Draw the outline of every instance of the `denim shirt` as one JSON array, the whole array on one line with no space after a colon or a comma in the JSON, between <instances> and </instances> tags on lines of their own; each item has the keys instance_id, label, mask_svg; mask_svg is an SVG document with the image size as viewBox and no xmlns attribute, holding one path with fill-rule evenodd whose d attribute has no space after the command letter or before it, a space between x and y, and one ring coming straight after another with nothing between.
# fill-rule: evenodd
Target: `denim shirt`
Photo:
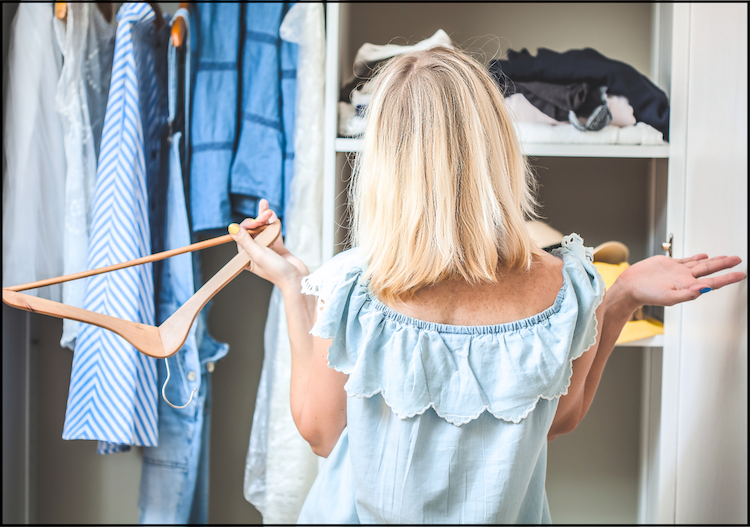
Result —
<instances>
[{"instance_id":1,"label":"denim shirt","mask_svg":"<svg viewBox=\"0 0 750 527\"><path fill-rule=\"evenodd\" d=\"M198 315L183 346L177 354L158 363L158 384L160 389L167 381L166 361L170 361L169 380L159 401L159 445L144 449L139 504L139 523L206 524L208 519L208 505L209 451L211 391L210 377L214 362L226 355L229 345L216 342L207 332L208 305ZM187 9L177 12L185 16L188 40L185 44L184 69L177 63L183 54L169 44L169 122L170 134L169 176L166 188L166 222L161 226L166 250L189 245L192 240L185 195L183 162L185 146L182 129L188 134L187 120L181 118L188 112L190 101L191 55L190 39L191 17ZM198 252L176 255L163 262L160 287L157 291L156 316L158 323L162 323L190 298L200 285L200 270ZM178 89L181 69L185 80L183 93ZM184 105L184 112L177 112L179 94ZM167 403L164 396L174 405L188 407L176 408Z\"/></svg>"},{"instance_id":2,"label":"denim shirt","mask_svg":"<svg viewBox=\"0 0 750 527\"><path fill-rule=\"evenodd\" d=\"M283 217L290 181L293 176L294 141L293 136L296 83L297 44L280 40L278 28L291 3L249 3L243 4L197 3L198 31L198 56L192 113L190 190L193 227L195 231L223 228L230 222L256 215L259 198L268 198L270 207Z\"/></svg>"}]
</instances>

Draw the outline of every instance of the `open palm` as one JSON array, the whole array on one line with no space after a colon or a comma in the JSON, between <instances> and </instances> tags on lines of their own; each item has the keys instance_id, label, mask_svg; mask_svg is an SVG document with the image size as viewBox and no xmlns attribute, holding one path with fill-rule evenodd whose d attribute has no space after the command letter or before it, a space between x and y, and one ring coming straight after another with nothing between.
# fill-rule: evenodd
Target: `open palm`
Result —
<instances>
[{"instance_id":1,"label":"open palm","mask_svg":"<svg viewBox=\"0 0 750 527\"><path fill-rule=\"evenodd\" d=\"M705 254L699 254L688 258L674 259L664 256L654 256L641 261L631 266L622 273L618 279L626 286L636 307L645 305L670 306L698 298L706 289L715 290L727 285L743 280L747 276L742 272L733 272L717 276L709 276L719 271L734 267L743 261L737 256L721 256L710 258Z\"/></svg>"}]
</instances>

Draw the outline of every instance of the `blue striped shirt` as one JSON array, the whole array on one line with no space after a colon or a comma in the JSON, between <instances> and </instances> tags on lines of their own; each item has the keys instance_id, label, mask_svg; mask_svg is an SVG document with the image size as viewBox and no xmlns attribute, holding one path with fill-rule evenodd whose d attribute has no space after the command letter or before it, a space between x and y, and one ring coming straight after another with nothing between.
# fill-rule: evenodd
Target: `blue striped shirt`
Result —
<instances>
[{"instance_id":1,"label":"blue striped shirt","mask_svg":"<svg viewBox=\"0 0 750 527\"><path fill-rule=\"evenodd\" d=\"M155 78L153 59L148 53L139 53L137 35L154 23L153 9L147 3L125 3L119 11L111 81L99 155L90 240L88 250L87 269L102 267L152 254L146 153L144 146L144 134L150 137L151 123L142 121L151 113L151 101L139 100L138 77L144 80ZM114 333L92 325L82 325L74 355L63 435L63 439L82 439L99 440L99 454L129 450L129 445L154 446L158 444L158 396L156 360L138 352L133 346ZM90 277L86 281L83 308L143 324L154 325L154 287L152 265L148 264Z\"/></svg>"}]
</instances>

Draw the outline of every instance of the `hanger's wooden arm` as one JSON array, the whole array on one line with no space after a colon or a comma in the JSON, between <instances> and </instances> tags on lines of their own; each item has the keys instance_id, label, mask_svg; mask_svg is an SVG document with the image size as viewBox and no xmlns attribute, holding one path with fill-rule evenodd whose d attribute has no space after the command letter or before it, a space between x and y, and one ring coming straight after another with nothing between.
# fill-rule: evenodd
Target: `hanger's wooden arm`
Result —
<instances>
[{"instance_id":1,"label":"hanger's wooden arm","mask_svg":"<svg viewBox=\"0 0 750 527\"><path fill-rule=\"evenodd\" d=\"M200 311L212 297L238 275L250 263L250 257L245 251L241 251L196 292L193 296L159 327L133 322L21 293L9 288L3 288L3 301L7 304L20 309L63 318L67 318L99 326L117 333L141 352L155 358L166 358L177 353L186 340L193 322ZM253 231L263 231L255 237L256 243L265 246L271 245L281 233L281 222L277 221ZM180 254L173 251L187 252L198 249L192 247L225 238L232 237L228 235L171 251L147 257L162 256L167 253ZM124 264L136 265L136 260Z\"/></svg>"},{"instance_id":2,"label":"hanger's wooden arm","mask_svg":"<svg viewBox=\"0 0 750 527\"><path fill-rule=\"evenodd\" d=\"M4 290L15 291L21 291L43 287L113 271L129 267L162 260L176 255L188 252L192 252L219 245L232 241L232 236L228 234L200 242L183 247L161 252L125 262L87 271L72 274L4 288ZM268 225L264 225L257 228L247 230L252 235L257 235L268 227Z\"/></svg>"},{"instance_id":3,"label":"hanger's wooden arm","mask_svg":"<svg viewBox=\"0 0 750 527\"><path fill-rule=\"evenodd\" d=\"M185 21L182 16L179 16L174 19L171 30L171 36L172 43L175 48L181 47L185 40L187 28L186 27ZM179 2L179 9L189 9L189 3L187 2Z\"/></svg>"},{"instance_id":4,"label":"hanger's wooden arm","mask_svg":"<svg viewBox=\"0 0 750 527\"><path fill-rule=\"evenodd\" d=\"M98 8L108 23L112 21L113 2L96 2ZM55 17L61 20L66 21L67 15L67 2L55 2Z\"/></svg>"},{"instance_id":5,"label":"hanger's wooden arm","mask_svg":"<svg viewBox=\"0 0 750 527\"><path fill-rule=\"evenodd\" d=\"M161 343L158 328L148 325L125 320L46 299L12 291L7 288L2 291L3 301L10 306L28 311L57 317L70 319L99 326L115 332L141 351L161 348ZM150 353L146 354L154 356Z\"/></svg>"},{"instance_id":6,"label":"hanger's wooden arm","mask_svg":"<svg viewBox=\"0 0 750 527\"><path fill-rule=\"evenodd\" d=\"M54 9L56 18L65 21L67 16L67 2L55 2Z\"/></svg>"}]
</instances>

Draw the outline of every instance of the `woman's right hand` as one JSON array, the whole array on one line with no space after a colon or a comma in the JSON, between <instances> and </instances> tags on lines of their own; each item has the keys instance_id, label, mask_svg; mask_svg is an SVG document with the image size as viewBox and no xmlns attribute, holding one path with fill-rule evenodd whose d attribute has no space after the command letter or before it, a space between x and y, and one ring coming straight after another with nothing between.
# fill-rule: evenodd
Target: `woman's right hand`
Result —
<instances>
[{"instance_id":1,"label":"woman's right hand","mask_svg":"<svg viewBox=\"0 0 750 527\"><path fill-rule=\"evenodd\" d=\"M298 288L300 279L310 273L304 263L287 250L280 235L269 247L261 246L253 240L247 230L255 228L278 221L276 213L268 208L267 200L261 199L259 205L259 213L257 219L248 218L242 221L237 232L233 233L230 225L230 234L237 243L238 251L243 250L249 254L251 261L246 269L263 278L273 283L283 291L289 286Z\"/></svg>"},{"instance_id":2,"label":"woman's right hand","mask_svg":"<svg viewBox=\"0 0 750 527\"><path fill-rule=\"evenodd\" d=\"M699 254L685 259L673 259L666 256L654 256L641 261L627 268L618 278L619 285L624 286L634 310L643 305L670 306L698 298L702 294L745 279L747 275L743 272L733 272L717 276L708 276L717 272L734 267L742 262L738 256L721 256L710 258L705 254Z\"/></svg>"}]
</instances>

